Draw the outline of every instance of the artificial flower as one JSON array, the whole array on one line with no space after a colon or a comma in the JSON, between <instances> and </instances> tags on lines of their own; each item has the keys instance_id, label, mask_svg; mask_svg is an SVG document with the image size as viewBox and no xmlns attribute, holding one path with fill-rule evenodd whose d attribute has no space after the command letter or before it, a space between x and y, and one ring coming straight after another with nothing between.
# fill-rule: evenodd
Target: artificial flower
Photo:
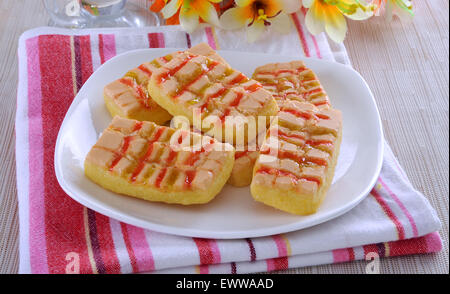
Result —
<instances>
[{"instance_id":1,"label":"artificial flower","mask_svg":"<svg viewBox=\"0 0 450 294\"><path fill-rule=\"evenodd\" d=\"M358 0L303 0L303 6L309 8L306 15L305 24L310 32L315 35L325 31L332 40L340 44L344 40L347 30L347 24L344 16L354 20L364 20L372 16L376 6L369 4L363 4Z\"/></svg>"},{"instance_id":2,"label":"artificial flower","mask_svg":"<svg viewBox=\"0 0 450 294\"><path fill-rule=\"evenodd\" d=\"M280 33L287 33L291 29L291 23L288 14L295 12L300 8L300 0L235 0L236 7L225 10L220 19L221 27L229 29L237 29L245 26L247 30L247 37L249 42L255 42L268 27L272 27Z\"/></svg>"},{"instance_id":3,"label":"artificial flower","mask_svg":"<svg viewBox=\"0 0 450 294\"><path fill-rule=\"evenodd\" d=\"M212 3L219 3L223 0L155 0L149 10L156 12L161 12L163 16L168 24L176 24L178 20L182 27L189 33L193 32L197 27L201 20L213 25L219 26L219 21L216 9Z\"/></svg>"},{"instance_id":4,"label":"artificial flower","mask_svg":"<svg viewBox=\"0 0 450 294\"><path fill-rule=\"evenodd\" d=\"M401 20L406 21L410 21L414 15L412 7L412 1L408 0L373 0L373 4L377 6L375 11L375 15L380 15L383 10L387 20L391 21L393 15L397 15Z\"/></svg>"}]
</instances>

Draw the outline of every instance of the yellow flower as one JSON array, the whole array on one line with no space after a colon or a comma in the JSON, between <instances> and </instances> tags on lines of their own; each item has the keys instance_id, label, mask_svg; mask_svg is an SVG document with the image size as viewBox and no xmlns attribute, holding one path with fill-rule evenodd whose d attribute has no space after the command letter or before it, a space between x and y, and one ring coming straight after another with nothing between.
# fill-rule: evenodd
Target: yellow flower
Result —
<instances>
[{"instance_id":1,"label":"yellow flower","mask_svg":"<svg viewBox=\"0 0 450 294\"><path fill-rule=\"evenodd\" d=\"M166 20L167 19L175 15L179 10L179 20L181 25L186 31L190 33L194 31L197 27L201 19L213 25L219 26L219 21L216 9L212 3L219 3L223 0L171 0L160 10Z\"/></svg>"},{"instance_id":2,"label":"yellow flower","mask_svg":"<svg viewBox=\"0 0 450 294\"><path fill-rule=\"evenodd\" d=\"M325 31L332 40L338 43L342 42L345 37L347 29L346 21L344 15L349 18L355 20L364 20L372 16L375 8L373 5L363 5L359 0L303 0L303 6L309 8L305 20L306 26L311 33L315 35Z\"/></svg>"},{"instance_id":3,"label":"yellow flower","mask_svg":"<svg viewBox=\"0 0 450 294\"><path fill-rule=\"evenodd\" d=\"M291 27L291 23L288 14L295 12L300 8L300 0L235 0L236 7L226 10L222 15L220 19L221 27L229 29L237 29L245 26L247 30L247 37L249 42L253 42L257 40L266 29L269 26L281 33L288 33Z\"/></svg>"}]
</instances>

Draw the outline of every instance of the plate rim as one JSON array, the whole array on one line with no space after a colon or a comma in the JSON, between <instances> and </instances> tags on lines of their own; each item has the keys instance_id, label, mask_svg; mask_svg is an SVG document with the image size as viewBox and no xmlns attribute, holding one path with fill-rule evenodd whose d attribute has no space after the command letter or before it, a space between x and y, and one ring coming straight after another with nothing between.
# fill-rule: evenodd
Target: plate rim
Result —
<instances>
[{"instance_id":1,"label":"plate rim","mask_svg":"<svg viewBox=\"0 0 450 294\"><path fill-rule=\"evenodd\" d=\"M382 123L377 104L373 94L364 78L353 68L340 63L316 58L254 52L249 52L229 50L216 50L219 54L222 52L231 54L236 53L240 54L265 55L275 55L304 61L308 60L340 67L355 74L362 83L370 97L370 100L375 111L377 128L381 138L378 142L378 146L379 152L377 158L377 163L369 185L354 199L346 204L344 208L337 208L326 213L324 217L318 219L281 225L270 228L264 228L239 231L235 232L231 231L220 232L195 229L174 227L169 225L164 225L145 220L122 211L118 211L102 204L97 200L84 197L79 195L73 191L63 178L60 163L57 159L61 148L61 138L69 117L77 105L83 100L80 94L84 92L82 87L73 100L66 113L59 129L54 151L54 169L57 180L60 186L67 195L79 203L93 210L112 218L128 224L147 229L169 234L188 237L223 239L235 239L261 237L290 232L312 227L340 216L346 213L352 209L365 199L375 184L381 171L384 153L384 136ZM186 50L182 48L146 48L127 51L113 57L98 67L96 71L125 56L139 53L147 51L169 51ZM95 71L85 82L87 84L94 76Z\"/></svg>"}]
</instances>

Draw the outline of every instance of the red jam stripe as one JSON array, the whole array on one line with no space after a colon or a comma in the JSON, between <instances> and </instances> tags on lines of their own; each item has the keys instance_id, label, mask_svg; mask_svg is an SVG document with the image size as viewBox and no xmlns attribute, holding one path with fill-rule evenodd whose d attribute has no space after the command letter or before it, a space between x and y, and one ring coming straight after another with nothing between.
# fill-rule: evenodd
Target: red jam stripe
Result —
<instances>
[{"instance_id":1,"label":"red jam stripe","mask_svg":"<svg viewBox=\"0 0 450 294\"><path fill-rule=\"evenodd\" d=\"M332 145L333 143L332 141L326 140L307 140L305 143L308 145L313 146L324 145L328 144Z\"/></svg>"},{"instance_id":2,"label":"red jam stripe","mask_svg":"<svg viewBox=\"0 0 450 294\"><path fill-rule=\"evenodd\" d=\"M175 99L182 95L189 87L199 80L204 75L206 71L203 71L202 73L198 75L195 79L185 85L182 89L177 91L177 93L174 97Z\"/></svg>"},{"instance_id":3,"label":"red jam stripe","mask_svg":"<svg viewBox=\"0 0 450 294\"><path fill-rule=\"evenodd\" d=\"M144 156L140 158L138 164L136 168L133 172L131 176L131 181L134 182L139 174L141 172L145 165L145 161L149 158L153 151L153 143L157 141L160 137L164 131L164 128L159 128L156 132L152 139L148 141L149 146L147 151Z\"/></svg>"},{"instance_id":4,"label":"red jam stripe","mask_svg":"<svg viewBox=\"0 0 450 294\"><path fill-rule=\"evenodd\" d=\"M294 183L296 183L300 180L303 180L315 182L319 185L321 184L321 180L311 177L303 177L305 176L300 177L291 172L279 170L278 169L263 167L259 167L261 168L257 170L257 173L261 173L274 175L279 176L287 176L291 178Z\"/></svg>"},{"instance_id":5,"label":"red jam stripe","mask_svg":"<svg viewBox=\"0 0 450 294\"><path fill-rule=\"evenodd\" d=\"M162 169L159 173L155 181L155 186L158 188L160 188L161 183L165 176L167 172L167 167L166 167Z\"/></svg>"},{"instance_id":6,"label":"red jam stripe","mask_svg":"<svg viewBox=\"0 0 450 294\"><path fill-rule=\"evenodd\" d=\"M294 91L289 91L291 92L284 92L283 94L284 96L291 95L298 95L298 92Z\"/></svg>"},{"instance_id":7,"label":"red jam stripe","mask_svg":"<svg viewBox=\"0 0 450 294\"><path fill-rule=\"evenodd\" d=\"M190 61L188 60L190 60L196 56L192 55L188 55L179 65L172 69L167 72L163 73L159 76L158 77L158 83L161 83L167 79L174 75ZM164 58L166 58L165 56Z\"/></svg>"},{"instance_id":8,"label":"red jam stripe","mask_svg":"<svg viewBox=\"0 0 450 294\"><path fill-rule=\"evenodd\" d=\"M228 89L224 87L224 88L219 89L218 91L210 95L206 98L204 104L200 107L202 113L204 110L208 105L211 99L213 99L222 96L222 94Z\"/></svg>"},{"instance_id":9,"label":"red jam stripe","mask_svg":"<svg viewBox=\"0 0 450 294\"><path fill-rule=\"evenodd\" d=\"M138 121L138 123L137 121L132 131L134 132L139 131L142 127L143 123L142 121Z\"/></svg>"},{"instance_id":10,"label":"red jam stripe","mask_svg":"<svg viewBox=\"0 0 450 294\"><path fill-rule=\"evenodd\" d=\"M297 70L280 70L276 72L276 76L277 76L283 73L288 73L295 74L301 70L299 69Z\"/></svg>"},{"instance_id":11,"label":"red jam stripe","mask_svg":"<svg viewBox=\"0 0 450 294\"><path fill-rule=\"evenodd\" d=\"M308 120L312 118L312 115L306 112L302 112L297 110L291 109L284 109L281 111L286 112L293 114L297 117L300 117L305 119Z\"/></svg>"},{"instance_id":12,"label":"red jam stripe","mask_svg":"<svg viewBox=\"0 0 450 294\"><path fill-rule=\"evenodd\" d=\"M238 92L236 97L229 105L229 106L234 107L238 106L244 95L243 93L239 92Z\"/></svg>"},{"instance_id":13,"label":"red jam stripe","mask_svg":"<svg viewBox=\"0 0 450 294\"><path fill-rule=\"evenodd\" d=\"M119 81L123 84L124 84L130 87L134 88L134 84L136 83L132 82L134 81L128 78L121 78Z\"/></svg>"},{"instance_id":14,"label":"red jam stripe","mask_svg":"<svg viewBox=\"0 0 450 294\"><path fill-rule=\"evenodd\" d=\"M138 95L139 101L143 106L148 108L149 106L147 102L149 97L148 96L144 91L141 86L137 84L132 80L128 78L121 78L119 81L123 84L124 84L132 88L136 91Z\"/></svg>"},{"instance_id":15,"label":"red jam stripe","mask_svg":"<svg viewBox=\"0 0 450 294\"><path fill-rule=\"evenodd\" d=\"M286 73L297 74L307 69L303 67L302 67L295 70L280 70L273 72L259 72L255 74L270 74L276 76L281 75L279 74Z\"/></svg>"},{"instance_id":16,"label":"red jam stripe","mask_svg":"<svg viewBox=\"0 0 450 294\"><path fill-rule=\"evenodd\" d=\"M288 176L298 179L297 175L293 174L293 173L276 169L272 168L268 168L263 166L257 170L257 173L261 173L274 175L278 176L282 175L283 176Z\"/></svg>"},{"instance_id":17,"label":"red jam stripe","mask_svg":"<svg viewBox=\"0 0 450 294\"><path fill-rule=\"evenodd\" d=\"M316 80L315 76L314 78L308 79L303 79L299 82L302 84L305 82L316 81Z\"/></svg>"},{"instance_id":18,"label":"red jam stripe","mask_svg":"<svg viewBox=\"0 0 450 294\"><path fill-rule=\"evenodd\" d=\"M186 173L185 178L185 186L190 187L196 175L196 171L194 170L189 170L184 173Z\"/></svg>"},{"instance_id":19,"label":"red jam stripe","mask_svg":"<svg viewBox=\"0 0 450 294\"><path fill-rule=\"evenodd\" d=\"M141 64L138 68L145 73L150 77L152 74L152 73L145 65Z\"/></svg>"},{"instance_id":20,"label":"red jam stripe","mask_svg":"<svg viewBox=\"0 0 450 294\"><path fill-rule=\"evenodd\" d=\"M220 118L220 120L223 124L226 118L230 113L231 112L230 109L226 108L224 112Z\"/></svg>"},{"instance_id":21,"label":"red jam stripe","mask_svg":"<svg viewBox=\"0 0 450 294\"><path fill-rule=\"evenodd\" d=\"M326 115L318 113L314 115L316 116L315 117L319 119L328 120L330 119L330 117Z\"/></svg>"},{"instance_id":22,"label":"red jam stripe","mask_svg":"<svg viewBox=\"0 0 450 294\"><path fill-rule=\"evenodd\" d=\"M131 181L134 182L139 174L142 170L145 165L145 160L152 154L153 150L153 143L155 142L150 142L147 151L143 157L143 158L140 159L136 168L133 172L131 176Z\"/></svg>"},{"instance_id":23,"label":"red jam stripe","mask_svg":"<svg viewBox=\"0 0 450 294\"><path fill-rule=\"evenodd\" d=\"M308 95L308 96L315 93L319 93L322 92L322 88L319 87L319 88L314 89L304 93L304 95Z\"/></svg>"},{"instance_id":24,"label":"red jam stripe","mask_svg":"<svg viewBox=\"0 0 450 294\"><path fill-rule=\"evenodd\" d=\"M269 148L260 151L261 154L272 154L276 155L278 159L290 159L300 164L305 163L313 163L322 166L327 166L328 162L325 160L318 158L310 158L302 156L297 155L292 152L285 150L272 150Z\"/></svg>"},{"instance_id":25,"label":"red jam stripe","mask_svg":"<svg viewBox=\"0 0 450 294\"><path fill-rule=\"evenodd\" d=\"M261 150L260 153L263 154L276 154L278 159L290 159L296 162L301 163L305 162L305 157L301 156L299 156L291 152L284 150L272 150L268 148L269 149Z\"/></svg>"},{"instance_id":26,"label":"red jam stripe","mask_svg":"<svg viewBox=\"0 0 450 294\"><path fill-rule=\"evenodd\" d=\"M321 166L327 166L328 164L328 162L326 160L318 158L305 158L305 161L309 162L314 163Z\"/></svg>"},{"instance_id":27,"label":"red jam stripe","mask_svg":"<svg viewBox=\"0 0 450 294\"><path fill-rule=\"evenodd\" d=\"M327 101L323 101L319 102L313 103L315 106L326 105L324 104L329 104L329 102Z\"/></svg>"},{"instance_id":28,"label":"red jam stripe","mask_svg":"<svg viewBox=\"0 0 450 294\"><path fill-rule=\"evenodd\" d=\"M203 148L202 149L194 152L186 159L185 164L186 165L193 166L198 159L199 161L200 156L199 155L205 151Z\"/></svg>"},{"instance_id":29,"label":"red jam stripe","mask_svg":"<svg viewBox=\"0 0 450 294\"><path fill-rule=\"evenodd\" d=\"M244 88L244 89L250 93L254 92L263 87L262 86L260 83L255 83L253 84L248 86Z\"/></svg>"},{"instance_id":30,"label":"red jam stripe","mask_svg":"<svg viewBox=\"0 0 450 294\"><path fill-rule=\"evenodd\" d=\"M128 136L124 138L124 142L120 151L115 158L112 163L109 169L111 172L118 163L124 156L126 152L133 137L132 136Z\"/></svg>"},{"instance_id":31,"label":"red jam stripe","mask_svg":"<svg viewBox=\"0 0 450 294\"><path fill-rule=\"evenodd\" d=\"M144 91L140 85L137 85L136 87L136 91L138 92L141 104L148 108L149 107L148 102L148 98L149 98L147 93L145 92Z\"/></svg>"},{"instance_id":32,"label":"red jam stripe","mask_svg":"<svg viewBox=\"0 0 450 294\"><path fill-rule=\"evenodd\" d=\"M274 134L280 136L278 137L289 138L294 138L302 140L306 140L304 139L306 138L298 134L288 134L279 129L277 131L271 130L271 134L274 133Z\"/></svg>"},{"instance_id":33,"label":"red jam stripe","mask_svg":"<svg viewBox=\"0 0 450 294\"><path fill-rule=\"evenodd\" d=\"M263 86L278 86L278 83L276 82L272 82L262 81L261 84L262 82Z\"/></svg>"},{"instance_id":34,"label":"red jam stripe","mask_svg":"<svg viewBox=\"0 0 450 294\"><path fill-rule=\"evenodd\" d=\"M190 156L186 159L184 164L186 165L193 166L196 161L199 160L201 154L205 152L209 151L210 148L213 143L214 145L214 140L211 140L208 144L204 146L199 150L192 152Z\"/></svg>"},{"instance_id":35,"label":"red jam stripe","mask_svg":"<svg viewBox=\"0 0 450 294\"><path fill-rule=\"evenodd\" d=\"M182 89L178 91L177 95L173 98L177 98L180 96L192 85L199 80L206 74L216 67L219 63L217 62L211 62L210 66L208 69L204 70L193 80L185 85L184 85Z\"/></svg>"},{"instance_id":36,"label":"red jam stripe","mask_svg":"<svg viewBox=\"0 0 450 294\"><path fill-rule=\"evenodd\" d=\"M175 151L171 149L167 158L166 163L168 165L173 161L177 154L177 152L175 152Z\"/></svg>"},{"instance_id":37,"label":"red jam stripe","mask_svg":"<svg viewBox=\"0 0 450 294\"><path fill-rule=\"evenodd\" d=\"M333 142L329 140L305 140L307 139L306 138L300 135L296 134L288 134L282 131L283 130L278 130L278 134L276 131L272 130L270 134L277 135L282 138L295 138L307 141L304 143L311 146L316 146L326 144L333 144Z\"/></svg>"},{"instance_id":38,"label":"red jam stripe","mask_svg":"<svg viewBox=\"0 0 450 294\"><path fill-rule=\"evenodd\" d=\"M276 72L266 72L262 71L264 72L257 72L256 71L255 76L258 75L268 75L268 74L276 76Z\"/></svg>"},{"instance_id":39,"label":"red jam stripe","mask_svg":"<svg viewBox=\"0 0 450 294\"><path fill-rule=\"evenodd\" d=\"M278 71L272 72L268 71L264 72L259 72L256 74L269 75L274 75L275 77L282 73L290 73L295 74L295 71L291 70L282 70Z\"/></svg>"},{"instance_id":40,"label":"red jam stripe","mask_svg":"<svg viewBox=\"0 0 450 294\"><path fill-rule=\"evenodd\" d=\"M229 105L229 107L237 107L242 99L244 95L243 93L239 92L238 92L236 97ZM225 119L230 113L231 112L229 108L227 108L224 112L222 116L220 118L221 122L223 123Z\"/></svg>"},{"instance_id":41,"label":"red jam stripe","mask_svg":"<svg viewBox=\"0 0 450 294\"><path fill-rule=\"evenodd\" d=\"M231 81L227 84L232 85L240 83L246 79L246 76L244 74L240 73L238 76L231 80Z\"/></svg>"},{"instance_id":42,"label":"red jam stripe","mask_svg":"<svg viewBox=\"0 0 450 294\"><path fill-rule=\"evenodd\" d=\"M304 176L299 178L302 180L310 181L312 182L316 182L319 186L321 183L321 181L319 179L311 177L306 177Z\"/></svg>"}]
</instances>

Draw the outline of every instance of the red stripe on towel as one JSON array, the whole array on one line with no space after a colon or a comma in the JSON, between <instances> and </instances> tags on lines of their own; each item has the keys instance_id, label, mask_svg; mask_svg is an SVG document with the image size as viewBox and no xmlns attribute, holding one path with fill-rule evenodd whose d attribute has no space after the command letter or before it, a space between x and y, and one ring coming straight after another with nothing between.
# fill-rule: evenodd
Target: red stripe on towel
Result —
<instances>
[{"instance_id":1,"label":"red stripe on towel","mask_svg":"<svg viewBox=\"0 0 450 294\"><path fill-rule=\"evenodd\" d=\"M96 212L97 235L99 246L101 252L101 256L104 261L106 273L113 274L117 274L121 273L119 260L116 253L116 249L113 241L111 229L110 224L110 218Z\"/></svg>"},{"instance_id":2,"label":"red stripe on towel","mask_svg":"<svg viewBox=\"0 0 450 294\"><path fill-rule=\"evenodd\" d=\"M266 259L267 267L267 271L285 270L289 268L289 266L288 257L282 257L278 258Z\"/></svg>"},{"instance_id":3,"label":"red stripe on towel","mask_svg":"<svg viewBox=\"0 0 450 294\"><path fill-rule=\"evenodd\" d=\"M220 253L215 240L212 239L194 238L193 239L198 249L198 251L200 259L200 264L203 265L207 265L211 264L220 263L221 257L220 258Z\"/></svg>"},{"instance_id":4,"label":"red stripe on towel","mask_svg":"<svg viewBox=\"0 0 450 294\"><path fill-rule=\"evenodd\" d=\"M93 66L91 50L91 45L90 36L89 35L85 36L78 36L80 49L81 65L81 84L84 84L91 75L93 72Z\"/></svg>"},{"instance_id":5,"label":"red stripe on towel","mask_svg":"<svg viewBox=\"0 0 450 294\"><path fill-rule=\"evenodd\" d=\"M99 51L101 62L102 64L108 60L116 55L115 36L114 34L99 34L98 38L99 40Z\"/></svg>"},{"instance_id":6,"label":"red stripe on towel","mask_svg":"<svg viewBox=\"0 0 450 294\"><path fill-rule=\"evenodd\" d=\"M74 97L73 88L70 36L56 35L44 35L39 37L40 66L41 72L42 106L42 121L44 152L43 156L44 162L45 222L45 229L47 241L47 250L48 264L50 273L64 273L66 266L65 256L70 252L74 252L80 255L80 271L88 273L92 272L88 257L84 228L83 207L65 194L59 185L54 172L54 148L61 123Z\"/></svg>"},{"instance_id":7,"label":"red stripe on towel","mask_svg":"<svg viewBox=\"0 0 450 294\"><path fill-rule=\"evenodd\" d=\"M210 27L206 27L205 30L205 32L209 46L211 46L212 49L217 50L217 44L216 44L212 30L212 28Z\"/></svg>"},{"instance_id":8,"label":"red stripe on towel","mask_svg":"<svg viewBox=\"0 0 450 294\"><path fill-rule=\"evenodd\" d=\"M131 225L127 225L128 239L135 257L137 267L139 272L153 271L155 269L154 264L153 256L149 245L146 239L145 233L144 229L136 227Z\"/></svg>"},{"instance_id":9,"label":"red stripe on towel","mask_svg":"<svg viewBox=\"0 0 450 294\"><path fill-rule=\"evenodd\" d=\"M122 234L123 236L124 241L129 257L132 268L134 273L140 272L139 271L139 269L137 263L136 257L129 237L127 225L123 223L121 223Z\"/></svg>"},{"instance_id":10,"label":"red stripe on towel","mask_svg":"<svg viewBox=\"0 0 450 294\"><path fill-rule=\"evenodd\" d=\"M249 238L247 238L246 241L249 247L250 255L250 261L255 261L256 259L256 253L254 245L251 239Z\"/></svg>"},{"instance_id":11,"label":"red stripe on towel","mask_svg":"<svg viewBox=\"0 0 450 294\"><path fill-rule=\"evenodd\" d=\"M313 43L317 58L322 58L319 46L318 47L318 43L314 35L308 32L307 31L308 36L310 36ZM306 18L307 9L304 7L301 8L301 10L304 18L305 16Z\"/></svg>"},{"instance_id":12,"label":"red stripe on towel","mask_svg":"<svg viewBox=\"0 0 450 294\"><path fill-rule=\"evenodd\" d=\"M151 48L165 48L165 43L164 34L162 33L150 33L148 34L149 46Z\"/></svg>"},{"instance_id":13,"label":"red stripe on towel","mask_svg":"<svg viewBox=\"0 0 450 294\"><path fill-rule=\"evenodd\" d=\"M395 226L397 231L399 240L401 240L405 239L405 233L404 229L402 225L389 206L383 198L374 187L371 192L371 194L379 204L385 213L391 220Z\"/></svg>"},{"instance_id":14,"label":"red stripe on towel","mask_svg":"<svg viewBox=\"0 0 450 294\"><path fill-rule=\"evenodd\" d=\"M418 237L418 230L415 222L413 218L407 209L401 201L384 182L381 178L381 175L378 180L388 193L391 197L397 204L401 209L408 219L411 225L413 233L413 237Z\"/></svg>"},{"instance_id":15,"label":"red stripe on towel","mask_svg":"<svg viewBox=\"0 0 450 294\"><path fill-rule=\"evenodd\" d=\"M306 57L310 57L310 53L308 45L306 41L305 34L304 36L303 28L296 13L292 13L291 15L298 34L304 53Z\"/></svg>"},{"instance_id":16,"label":"red stripe on towel","mask_svg":"<svg viewBox=\"0 0 450 294\"><path fill-rule=\"evenodd\" d=\"M40 69L39 56L39 38L35 37L26 41L28 81L28 107L29 151L29 225L29 249L31 273L48 273L46 241L45 234L45 210L43 206L45 195L44 191L43 160L44 148L42 122L42 99Z\"/></svg>"}]
</instances>

